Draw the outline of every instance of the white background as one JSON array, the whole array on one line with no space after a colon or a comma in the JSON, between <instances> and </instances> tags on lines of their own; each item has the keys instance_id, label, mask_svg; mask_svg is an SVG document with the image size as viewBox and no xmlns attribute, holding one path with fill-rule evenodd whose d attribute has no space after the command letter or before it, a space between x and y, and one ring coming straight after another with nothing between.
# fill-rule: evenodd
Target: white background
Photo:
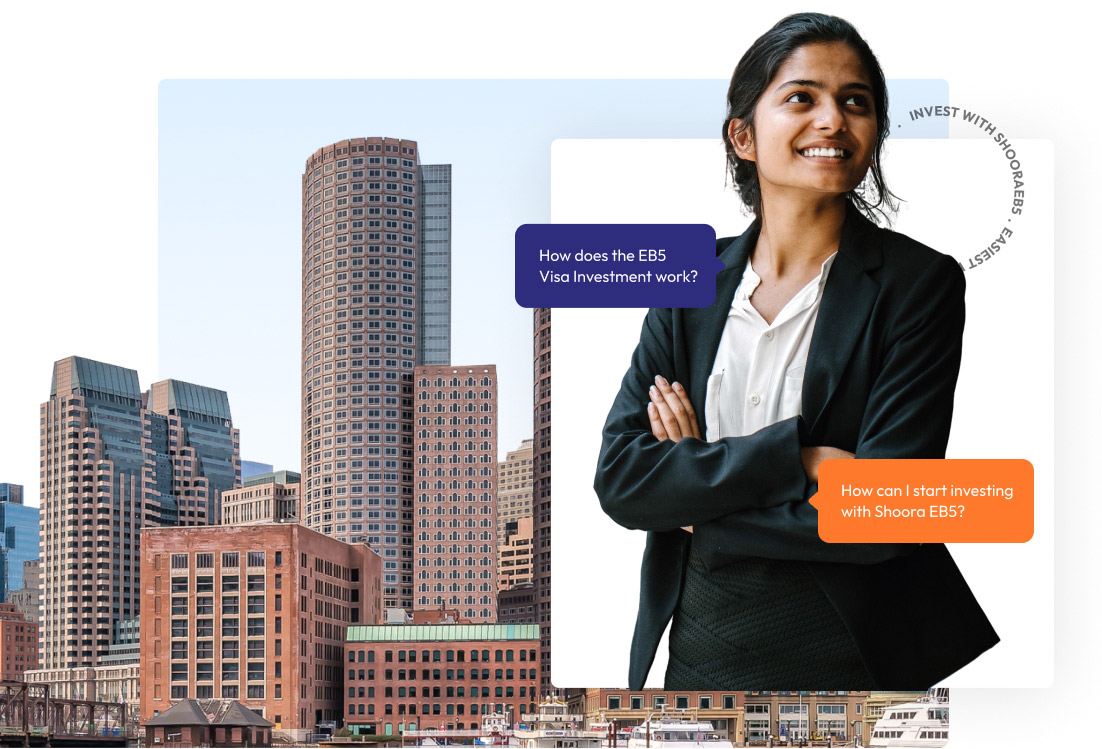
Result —
<instances>
[{"instance_id":1,"label":"white background","mask_svg":"<svg viewBox=\"0 0 1102 749\"><path fill-rule=\"evenodd\" d=\"M29 395L0 418L35 419L45 373L23 370L19 362L44 348L83 351L76 323L98 323L101 358L126 362L144 372L155 372L153 301L156 237L156 86L165 77L542 77L711 78L728 75L742 49L783 14L805 9L805 3L635 3L609 7L590 2L521 5L513 3L315 3L300 7L285 3L21 3L6 3L0 11L0 150L0 242L4 324L0 328L3 387ZM1069 710L1087 698L1100 666L1098 634L1098 511L1095 385L1099 382L1097 287L1101 272L1095 221L1102 198L1096 137L1099 109L1095 87L1098 10L1070 12L1060 2L1022 6L927 2L909 7L884 3L817 3L851 19L871 41L890 77L949 79L953 101L970 104L1017 138L1051 138L1056 160L1056 578L1056 664L1053 689L954 691L954 747L1027 747L1059 734L1088 735ZM1045 409L1050 401L1025 390L1014 406ZM541 115L536 111L518 113L517 124ZM603 621L601 606L592 607L594 626Z\"/></svg>"},{"instance_id":2,"label":"white background","mask_svg":"<svg viewBox=\"0 0 1102 749\"><path fill-rule=\"evenodd\" d=\"M1035 469L1035 536L1028 544L958 544L950 548L958 564L1003 642L948 679L945 687L1048 686L1052 681L1053 622L1051 589L1053 577L1052 258L1051 145L1046 141L1015 140L1013 145L1036 195L1021 216L1010 216L1012 184L1003 151L990 140L895 140L883 161L889 185L906 201L894 228L963 261L991 243L1005 225L1014 232L998 255L967 273L967 322L948 458L1027 458ZM644 533L622 529L601 513L592 485L602 426L637 342L645 310L570 309L553 312L553 563L553 684L625 685ZM720 237L740 233L750 219L740 212L737 194L724 188L716 166L724 163L723 145L711 140L561 140L554 143L552 163L552 219L562 223L711 223ZM595 588L614 592L618 605L602 609L602 626L594 628L591 609ZM661 687L667 658L663 643L648 678L648 686ZM1035 407L1018 408L1024 392ZM946 179L946 175L968 175L968 180ZM605 571L594 584L594 569Z\"/></svg>"}]
</instances>

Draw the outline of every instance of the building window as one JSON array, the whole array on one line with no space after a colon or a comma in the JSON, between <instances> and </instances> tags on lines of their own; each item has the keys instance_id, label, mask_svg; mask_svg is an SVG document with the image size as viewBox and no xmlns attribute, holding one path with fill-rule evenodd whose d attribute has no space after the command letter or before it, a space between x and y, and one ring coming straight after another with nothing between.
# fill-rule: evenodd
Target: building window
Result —
<instances>
[{"instance_id":1,"label":"building window","mask_svg":"<svg viewBox=\"0 0 1102 749\"><path fill-rule=\"evenodd\" d=\"M731 710L735 709L736 700L735 695L723 695L722 699L723 703L723 709L727 710Z\"/></svg>"},{"instance_id":2,"label":"building window","mask_svg":"<svg viewBox=\"0 0 1102 749\"><path fill-rule=\"evenodd\" d=\"M643 696L639 695L632 695L630 698L630 710L643 710Z\"/></svg>"},{"instance_id":3,"label":"building window","mask_svg":"<svg viewBox=\"0 0 1102 749\"><path fill-rule=\"evenodd\" d=\"M188 554L171 554L171 569L188 569Z\"/></svg>"},{"instance_id":4,"label":"building window","mask_svg":"<svg viewBox=\"0 0 1102 749\"><path fill-rule=\"evenodd\" d=\"M213 553L198 553L196 556L196 568L213 568L213 561L214 557Z\"/></svg>"},{"instance_id":5,"label":"building window","mask_svg":"<svg viewBox=\"0 0 1102 749\"><path fill-rule=\"evenodd\" d=\"M222 552L222 568L239 568L239 552Z\"/></svg>"},{"instance_id":6,"label":"building window","mask_svg":"<svg viewBox=\"0 0 1102 749\"><path fill-rule=\"evenodd\" d=\"M668 702L665 695L653 695L653 703L652 705L653 709L659 709Z\"/></svg>"},{"instance_id":7,"label":"building window","mask_svg":"<svg viewBox=\"0 0 1102 749\"><path fill-rule=\"evenodd\" d=\"M689 705L689 697L686 695L680 695L675 697L676 709L683 710L688 709Z\"/></svg>"},{"instance_id":8,"label":"building window","mask_svg":"<svg viewBox=\"0 0 1102 749\"><path fill-rule=\"evenodd\" d=\"M251 551L247 553L247 565L250 567L265 567L265 552L261 551Z\"/></svg>"},{"instance_id":9,"label":"building window","mask_svg":"<svg viewBox=\"0 0 1102 749\"><path fill-rule=\"evenodd\" d=\"M701 695L699 698L699 705L700 709L712 709L712 699L711 695Z\"/></svg>"}]
</instances>

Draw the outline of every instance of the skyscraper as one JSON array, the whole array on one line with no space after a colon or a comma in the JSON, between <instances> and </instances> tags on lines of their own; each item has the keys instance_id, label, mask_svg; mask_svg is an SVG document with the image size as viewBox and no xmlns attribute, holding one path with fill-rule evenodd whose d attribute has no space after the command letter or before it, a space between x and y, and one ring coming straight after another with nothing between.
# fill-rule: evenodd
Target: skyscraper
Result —
<instances>
[{"instance_id":1,"label":"skyscraper","mask_svg":"<svg viewBox=\"0 0 1102 749\"><path fill-rule=\"evenodd\" d=\"M533 560L538 619L541 636L540 665L540 687L542 692L550 691L551 614L551 309L536 307L533 311L533 427L534 431L533 460L533 517L534 521Z\"/></svg>"},{"instance_id":2,"label":"skyscraper","mask_svg":"<svg viewBox=\"0 0 1102 749\"><path fill-rule=\"evenodd\" d=\"M136 617L139 612L139 531L147 525L203 524L217 483L228 465L239 465L238 437L230 422L228 401L224 392L173 381L154 384L152 394L141 392L136 371L75 356L55 362L49 400L41 406L42 560L43 564L42 671L27 679L54 683L57 696L84 696L93 669L110 648L114 621Z\"/></svg>"},{"instance_id":3,"label":"skyscraper","mask_svg":"<svg viewBox=\"0 0 1102 749\"><path fill-rule=\"evenodd\" d=\"M450 167L420 167L417 142L401 139L374 137L345 140L320 148L307 160L302 180L302 502L305 523L312 529L346 542L369 541L390 565L391 580L384 583L384 607L413 608L413 371L418 361L448 356L450 305ZM432 227L426 234L422 211L432 211ZM433 255L422 265L421 248ZM428 312L422 309L421 299L432 300ZM422 317L428 314L429 328L422 328ZM421 335L432 345L423 349Z\"/></svg>"},{"instance_id":4,"label":"skyscraper","mask_svg":"<svg viewBox=\"0 0 1102 749\"><path fill-rule=\"evenodd\" d=\"M416 464L416 582L415 605L416 609L458 609L460 617L476 623L497 621L497 597L496 482L497 478L497 375L495 365L471 366L424 366L416 369ZM388 573L384 556L384 586Z\"/></svg>"}]
</instances>

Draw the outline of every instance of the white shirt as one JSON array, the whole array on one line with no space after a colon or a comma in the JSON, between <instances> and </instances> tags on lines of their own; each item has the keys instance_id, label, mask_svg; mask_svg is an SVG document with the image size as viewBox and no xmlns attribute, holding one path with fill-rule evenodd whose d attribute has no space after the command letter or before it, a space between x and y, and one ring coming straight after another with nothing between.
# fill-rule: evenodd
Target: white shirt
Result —
<instances>
[{"instance_id":1,"label":"white shirt","mask_svg":"<svg viewBox=\"0 0 1102 749\"><path fill-rule=\"evenodd\" d=\"M801 414L804 372L824 287L837 252L822 262L820 275L813 279L786 304L771 324L767 324L750 302L750 297L761 282L748 260L740 283L735 293L708 382L705 407L706 439L711 442L726 437L745 436L778 422Z\"/></svg>"}]
</instances>

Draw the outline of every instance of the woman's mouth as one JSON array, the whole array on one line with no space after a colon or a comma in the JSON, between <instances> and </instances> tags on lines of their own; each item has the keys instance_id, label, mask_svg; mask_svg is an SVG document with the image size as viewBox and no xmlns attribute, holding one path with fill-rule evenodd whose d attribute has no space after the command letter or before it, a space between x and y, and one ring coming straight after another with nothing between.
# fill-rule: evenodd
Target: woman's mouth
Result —
<instances>
[{"instance_id":1,"label":"woman's mouth","mask_svg":"<svg viewBox=\"0 0 1102 749\"><path fill-rule=\"evenodd\" d=\"M844 149L836 148L821 148L817 147L799 150L798 153L803 156L811 158L847 159L852 153Z\"/></svg>"}]
</instances>

